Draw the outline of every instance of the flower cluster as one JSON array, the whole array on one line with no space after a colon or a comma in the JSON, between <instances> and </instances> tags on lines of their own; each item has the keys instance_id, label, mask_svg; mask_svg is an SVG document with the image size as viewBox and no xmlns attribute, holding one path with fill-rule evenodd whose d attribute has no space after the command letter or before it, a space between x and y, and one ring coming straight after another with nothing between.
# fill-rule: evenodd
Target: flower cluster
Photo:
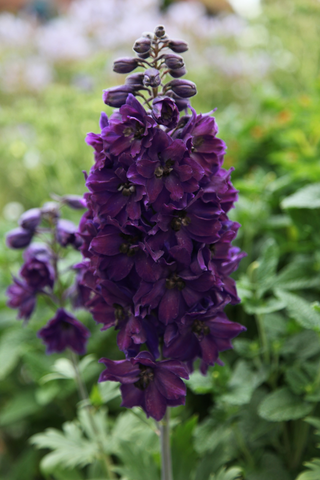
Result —
<instances>
[{"instance_id":1,"label":"flower cluster","mask_svg":"<svg viewBox=\"0 0 320 480\"><path fill-rule=\"evenodd\" d=\"M86 305L103 330L114 326L118 333L117 342L127 359L119 361L100 359L106 366L100 377L100 381L110 380L122 382L123 407L141 406L148 415L160 420L164 415L167 406L182 405L185 399L186 387L180 378L187 378L195 360L200 359L202 372L206 373L208 366L220 363L219 352L233 347L230 340L244 330L242 326L229 320L223 311L225 305L239 303L234 280L229 277L245 254L231 244L239 227L238 223L230 221L227 215L237 198L237 193L230 180L231 171L222 169L225 145L217 136L218 131L215 119L208 114L199 115L190 107L188 98L196 93L196 86L191 81L176 79L186 73L182 57L176 54L187 50L186 42L168 39L162 26L156 28L154 35L147 34L133 44L139 58L124 58L116 60L114 70L119 73L129 73L138 66L144 66L146 71L130 75L123 86L105 90L103 97L106 104L119 108L108 118L103 112L100 120L101 134L88 133L87 141L95 150L95 163L85 180L89 193L84 194L88 209L81 220L79 231L83 241L81 250L86 260L82 263L80 284L93 291ZM163 78L167 72L175 79L163 85ZM137 100L136 96L144 97L147 109ZM181 116L179 112L188 107L192 113Z\"/></svg>"},{"instance_id":2,"label":"flower cluster","mask_svg":"<svg viewBox=\"0 0 320 480\"><path fill-rule=\"evenodd\" d=\"M38 336L42 338L47 347L47 353L60 352L67 347L80 354L85 353L85 347L89 332L81 323L62 308L57 307L63 304L69 294L74 297L74 291L62 292L59 283L59 273L58 264L61 257L60 250L70 245L78 250L83 242L77 232L77 226L68 220L60 218L60 206L65 204L74 209L85 209L85 200L73 195L67 195L59 198L59 202L48 202L41 208L34 208L25 212L21 217L19 222L20 226L7 234L7 247L15 249L21 249L26 248L23 255L24 261L19 273L19 278L13 276L13 284L8 287L7 294L9 298L8 306L18 310L18 318L29 320L36 306L36 300L39 295L43 295L57 306L56 316L49 321L47 325L38 332ZM85 293L85 286L72 289L80 292L82 298ZM42 238L42 242L32 242L37 236Z\"/></svg>"}]
</instances>

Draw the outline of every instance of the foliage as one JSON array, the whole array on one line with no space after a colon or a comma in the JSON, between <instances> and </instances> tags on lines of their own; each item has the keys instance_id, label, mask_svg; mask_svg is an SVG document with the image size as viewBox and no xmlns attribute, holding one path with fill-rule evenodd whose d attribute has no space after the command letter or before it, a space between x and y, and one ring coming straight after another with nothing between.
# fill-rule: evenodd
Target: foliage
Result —
<instances>
[{"instance_id":1,"label":"foliage","mask_svg":"<svg viewBox=\"0 0 320 480\"><path fill-rule=\"evenodd\" d=\"M319 435L320 367L320 319L319 302L320 278L319 203L320 87L315 78L318 65L311 43L311 30L317 29L316 2L298 0L287 17L281 8L291 8L288 2L267 2L265 24L273 33L277 32L286 48L294 41L294 53L302 59L306 68L298 70L297 79L291 71L275 74L271 82L253 86L251 98L237 100L230 92L232 86L218 81L211 92L212 78L201 72L192 77L203 94L195 99L197 110L208 111L207 91L211 91L210 104L220 107L216 114L221 134L228 146L226 166L236 166L232 178L241 195L232 219L242 223L237 244L248 253L235 276L242 304L229 308L228 317L247 326L247 332L234 341L234 350L223 355L225 365L210 368L206 378L195 370L188 382L187 407L174 409L172 421L175 480L319 480L320 462L316 443ZM78 400L71 363L60 355L46 356L36 333L50 317L50 307L42 302L35 318L25 327L15 320L15 313L5 307L5 290L19 267L20 252L9 251L2 242L0 246L1 286L0 315L0 477L4 480L101 480L106 478L100 452L100 443L113 460L115 474L123 480L159 479L160 461L157 424L145 419L138 408L129 413L121 408L118 385L96 384L100 368L96 360L103 356L118 358L114 334L101 331L84 311L80 312L81 319L93 332L87 355L80 363L101 437L99 443L88 424L84 405L74 406ZM48 200L48 192L81 194L85 189L81 170L91 168L91 150L82 142L86 132L99 130L96 122L101 104L97 91L108 87L102 76L98 78L95 91L85 93L72 88L61 79L72 75L67 66L61 66L62 71L60 80L42 94L32 97L3 98L0 114L2 173L0 180L0 208L11 202L20 202L27 209ZM311 14L315 19L310 29L305 30L308 39L300 44L294 19L299 20L299 32ZM105 59L98 58L90 64L77 67L95 72L102 69ZM9 221L1 220L0 228L2 234L15 226Z\"/></svg>"}]
</instances>

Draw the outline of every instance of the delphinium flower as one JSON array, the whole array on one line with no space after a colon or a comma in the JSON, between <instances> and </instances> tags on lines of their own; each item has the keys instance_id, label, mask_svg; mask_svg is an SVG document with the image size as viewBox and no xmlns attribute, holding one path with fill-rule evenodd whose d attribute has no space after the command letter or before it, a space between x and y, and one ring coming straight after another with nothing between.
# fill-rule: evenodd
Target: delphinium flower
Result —
<instances>
[{"instance_id":1,"label":"delphinium flower","mask_svg":"<svg viewBox=\"0 0 320 480\"><path fill-rule=\"evenodd\" d=\"M77 226L68 220L60 218L60 207L65 204L74 209L85 209L85 202L83 198L72 195L58 197L58 202L48 202L41 208L33 208L23 213L19 221L19 227L8 233L7 238L7 247L17 249L25 249L23 255L24 262L19 273L19 277L13 277L13 284L9 286L7 291L9 307L18 309L18 318L29 320L35 309L37 297L41 294L50 300L50 305L55 306L55 316L37 333L47 347L47 353L61 352L68 348L79 354L85 353L89 330L81 323L63 308L68 296L71 299L73 306L82 306L88 299L88 287L78 286L77 278L80 269L75 268L76 284L71 288L61 288L59 263L63 256L63 249L70 245L78 251L83 241L77 232Z\"/></svg>"},{"instance_id":2,"label":"delphinium flower","mask_svg":"<svg viewBox=\"0 0 320 480\"><path fill-rule=\"evenodd\" d=\"M80 248L85 259L80 268L79 284L91 291L86 305L103 330L113 327L118 331L118 345L125 355L125 360L100 359L107 368L101 373L100 381L120 381L123 400L122 405L127 407L140 406L150 416L159 421L165 416L167 407L185 404L186 389L181 378L188 378L196 359L200 359L202 373L206 373L208 367L220 362L219 353L232 347L231 340L245 328L228 319L223 310L227 304L239 303L234 280L230 276L244 254L231 245L240 225L228 219L228 212L238 197L230 179L231 172L222 168L226 146L219 137L216 121L210 114L197 114L190 104L190 99L197 91L194 82L183 79L186 69L181 54L189 48L185 41L169 39L163 26L158 26L153 33L143 34L132 47L137 56L120 58L114 62L114 72L127 75L124 85L107 89L103 94L104 103L116 109L108 119L103 111L100 120L101 133L88 133L87 143L94 148L95 163L86 177L87 192L84 197L88 208L80 223L79 232L83 242ZM174 78L165 82L167 74ZM141 71L132 73L139 66Z\"/></svg>"}]
</instances>

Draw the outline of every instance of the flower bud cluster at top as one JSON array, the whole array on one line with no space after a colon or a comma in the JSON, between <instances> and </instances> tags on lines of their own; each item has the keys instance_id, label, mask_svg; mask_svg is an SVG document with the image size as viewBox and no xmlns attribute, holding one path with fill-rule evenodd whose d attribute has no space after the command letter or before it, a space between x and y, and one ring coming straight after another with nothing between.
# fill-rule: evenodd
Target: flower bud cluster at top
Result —
<instances>
[{"instance_id":1,"label":"flower bud cluster at top","mask_svg":"<svg viewBox=\"0 0 320 480\"><path fill-rule=\"evenodd\" d=\"M150 107L154 100L165 96L173 99L180 112L189 107L189 102L188 98L194 96L197 92L195 84L187 80L181 80L179 79L187 73L185 67L183 58L178 54L188 50L188 46L186 42L179 40L170 40L166 34L163 26L158 26L155 30L154 34L150 33L146 33L134 43L133 50L137 53L137 58L126 57L117 59L114 63L113 71L117 73L124 74L130 73L138 67L145 68L144 72L136 73L128 76L122 86L114 87L104 91L103 98L104 102L109 106L119 108L125 103L129 93L143 98L146 104ZM175 79L163 84L163 78L168 74ZM168 53L168 49L172 51L173 53Z\"/></svg>"},{"instance_id":2,"label":"flower bud cluster at top","mask_svg":"<svg viewBox=\"0 0 320 480\"><path fill-rule=\"evenodd\" d=\"M77 231L77 226L72 222L60 217L61 206L65 205L77 210L86 208L86 204L84 199L75 195L66 195L62 197L54 196L59 202L48 202L41 208L33 208L23 213L19 221L20 226L7 234L6 241L8 247L14 249L25 249L23 256L24 262L19 273L19 277L13 277L13 284L7 288L8 306L18 310L18 318L29 320L35 309L37 297L41 295L45 296L55 308L56 313L46 326L39 331L38 335L44 342L47 348L47 353L62 352L67 347L80 354L85 353L87 339L90 334L86 327L63 308L69 298L74 307L84 306L89 297L90 290L79 284L81 273L81 265L73 267L77 274L75 282L72 288L64 288L59 273L59 262L63 258L62 250L69 246L71 246L78 251L83 242Z\"/></svg>"},{"instance_id":3,"label":"flower bud cluster at top","mask_svg":"<svg viewBox=\"0 0 320 480\"><path fill-rule=\"evenodd\" d=\"M128 407L141 406L149 416L159 420L164 416L167 406L182 405L185 399L186 388L181 378L187 378L195 360L200 359L202 373L206 373L208 366L220 363L219 352L232 348L231 340L245 328L229 320L223 310L225 305L239 303L234 280L230 277L244 254L231 245L240 225L227 217L237 198L237 193L230 180L231 171L222 168L226 144L217 137L218 129L215 120L210 114L198 114L190 107L190 113L180 117L179 111L189 106L188 98L196 93L194 83L176 78L163 86L162 79L167 72L176 77L185 74L183 59L178 55L187 49L185 42L169 40L162 26L156 28L154 35L145 35L135 42L134 49L138 54L137 59L123 58L115 62L115 72L129 73L138 66L145 66L145 72L129 75L124 86L104 91L104 102L117 108L109 118L103 111L100 120L101 133L89 133L86 142L94 148L95 163L86 177L86 185L89 191L85 196L88 209L80 222L79 233L83 240L82 285L92 291L87 307L103 330L113 327L118 331L117 343L127 358L119 361L101 359L107 368L101 373L100 381L121 381L122 405ZM150 96L144 100L150 109L146 110L136 97L146 91ZM168 46L175 53L163 53Z\"/></svg>"}]
</instances>

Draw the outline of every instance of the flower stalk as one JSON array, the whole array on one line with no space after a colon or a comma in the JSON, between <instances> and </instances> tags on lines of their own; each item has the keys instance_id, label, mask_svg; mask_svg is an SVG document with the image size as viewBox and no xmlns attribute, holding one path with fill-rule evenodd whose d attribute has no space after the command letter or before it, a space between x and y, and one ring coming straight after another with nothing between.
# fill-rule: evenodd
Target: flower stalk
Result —
<instances>
[{"instance_id":1,"label":"flower stalk","mask_svg":"<svg viewBox=\"0 0 320 480\"><path fill-rule=\"evenodd\" d=\"M161 455L161 463L162 467L161 476L161 480L173 480L172 469L171 453L170 444L170 410L171 409L167 408L165 415L163 419L160 423L160 433Z\"/></svg>"}]
</instances>

